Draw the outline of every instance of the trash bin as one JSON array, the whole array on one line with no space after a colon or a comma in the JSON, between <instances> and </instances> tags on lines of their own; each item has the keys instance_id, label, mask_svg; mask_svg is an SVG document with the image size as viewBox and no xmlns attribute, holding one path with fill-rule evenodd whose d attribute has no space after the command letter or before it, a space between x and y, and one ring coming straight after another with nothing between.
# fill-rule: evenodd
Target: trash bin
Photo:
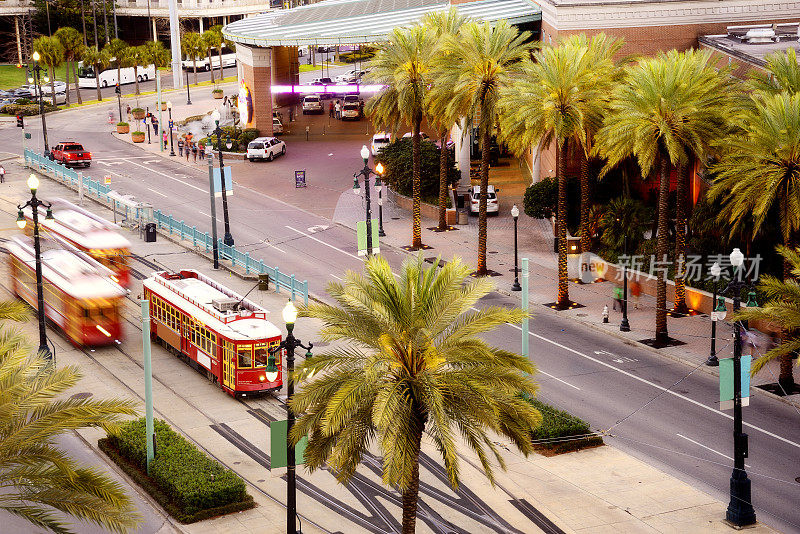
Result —
<instances>
[{"instance_id":1,"label":"trash bin","mask_svg":"<svg viewBox=\"0 0 800 534\"><path fill-rule=\"evenodd\" d=\"M155 223L148 223L145 225L144 236L144 242L156 242L156 236L157 232Z\"/></svg>"},{"instance_id":2,"label":"trash bin","mask_svg":"<svg viewBox=\"0 0 800 534\"><path fill-rule=\"evenodd\" d=\"M469 215L468 210L464 209L460 209L459 211L458 209L458 224L461 225L467 225L469 221Z\"/></svg>"}]
</instances>

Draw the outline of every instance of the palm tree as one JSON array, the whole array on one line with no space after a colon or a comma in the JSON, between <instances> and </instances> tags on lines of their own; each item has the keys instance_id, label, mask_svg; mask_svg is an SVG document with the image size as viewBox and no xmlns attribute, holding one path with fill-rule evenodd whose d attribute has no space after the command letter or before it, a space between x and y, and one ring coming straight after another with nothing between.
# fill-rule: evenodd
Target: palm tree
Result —
<instances>
[{"instance_id":1,"label":"palm tree","mask_svg":"<svg viewBox=\"0 0 800 534\"><path fill-rule=\"evenodd\" d=\"M755 69L750 73L752 86L759 91L769 94L774 94L783 91L787 91L791 94L800 93L800 67L795 49L789 48L785 53L775 52L766 56L765 71Z\"/></svg>"},{"instance_id":2,"label":"palm tree","mask_svg":"<svg viewBox=\"0 0 800 534\"><path fill-rule=\"evenodd\" d=\"M504 20L495 23L483 22L470 22L462 26L458 36L446 35L435 62L435 80L446 87L452 87L453 97L446 109L447 115L464 117L466 124L474 124L477 120L481 143L481 191L480 196L477 275L482 276L487 274L486 249L487 229L486 210L491 136L497 123L499 108L498 103L500 92L522 73L522 60L528 57L533 45L527 42L532 38L529 32L520 32Z\"/></svg>"},{"instance_id":3,"label":"palm tree","mask_svg":"<svg viewBox=\"0 0 800 534\"><path fill-rule=\"evenodd\" d=\"M429 121L438 127L440 141L439 208L439 220L437 229L442 232L448 229L446 218L446 206L449 169L447 142L449 131L460 117L448 115L447 105L453 97L452 88L443 84L439 84L434 80L432 91L428 94L427 109L427 114ZM456 36L461 26L467 22L468 18L459 14L456 8L452 7L447 11L439 11L426 14L421 23L428 27L433 33L440 44L444 35Z\"/></svg>"},{"instance_id":4,"label":"palm tree","mask_svg":"<svg viewBox=\"0 0 800 534\"><path fill-rule=\"evenodd\" d=\"M569 144L580 150L582 162L587 160L591 145L590 135L600 127L603 115L609 106L610 85L615 81L613 55L623 43L600 34L592 39L591 47L585 38L574 38L555 47L548 46L537 52L533 59L524 60L522 75L502 91L500 124L502 136L511 150L520 155L534 145L545 147L556 142L558 193L557 226L558 230L558 307L566 308L570 304L567 273L567 186L566 165ZM582 166L582 237L589 238L588 223L588 162Z\"/></svg>"},{"instance_id":5,"label":"palm tree","mask_svg":"<svg viewBox=\"0 0 800 534\"><path fill-rule=\"evenodd\" d=\"M367 113L376 125L407 123L411 125L412 137L412 214L413 212L411 250L417 250L424 247L421 236L420 184L421 180L421 144L420 129L425 109L425 100L430 80L430 65L435 42L431 31L423 25L416 25L409 28L397 28L390 32L386 41L379 45L376 55L370 63L371 72L369 76L374 83L381 84L386 87L368 102Z\"/></svg>"},{"instance_id":6,"label":"palm tree","mask_svg":"<svg viewBox=\"0 0 800 534\"><path fill-rule=\"evenodd\" d=\"M136 96L140 94L138 67L152 64L151 49L148 45L140 45L138 46L130 46L124 51L121 62L123 67L133 67L134 71L135 91Z\"/></svg>"},{"instance_id":7,"label":"palm tree","mask_svg":"<svg viewBox=\"0 0 800 534\"><path fill-rule=\"evenodd\" d=\"M602 231L602 236L601 240L604 245L617 251L621 251L627 246L629 252L637 250L639 244L650 225L652 217L651 210L641 202L625 196L621 196L610 201L603 212L598 225Z\"/></svg>"},{"instance_id":8,"label":"palm tree","mask_svg":"<svg viewBox=\"0 0 800 534\"><path fill-rule=\"evenodd\" d=\"M719 162L710 169L718 176L708 194L712 200L721 199L723 207L719 217L732 221L747 217L752 219L751 229L754 236L760 232L771 211L777 205L783 243L788 248L795 248L800 227L800 92L792 95L785 91L774 95L754 94L754 106L747 119L743 121L744 132L727 140L726 149ZM790 362L781 362L780 384L788 384L792 379ZM793 268L788 256L784 255L784 280L788 282Z\"/></svg>"},{"instance_id":9,"label":"palm tree","mask_svg":"<svg viewBox=\"0 0 800 534\"><path fill-rule=\"evenodd\" d=\"M99 50L95 47L88 47L83 54L83 63L92 65L95 73L97 96L97 101L102 101L102 97L100 83L99 74L110 65L110 58L107 51L105 49Z\"/></svg>"},{"instance_id":10,"label":"palm tree","mask_svg":"<svg viewBox=\"0 0 800 534\"><path fill-rule=\"evenodd\" d=\"M65 80L67 85L66 96L66 105L68 108L70 104L69 91L69 67L72 66L76 95L78 104L82 104L82 101L78 85L77 71L75 63L81 55L85 47L83 43L83 35L73 28L68 26L58 29L54 34L61 44L64 51L64 58L67 62L67 66L65 76Z\"/></svg>"},{"instance_id":11,"label":"palm tree","mask_svg":"<svg viewBox=\"0 0 800 534\"><path fill-rule=\"evenodd\" d=\"M204 47L205 48L209 63L209 68L211 75L211 79L212 85L215 84L215 78L212 60L212 51L221 47L222 41L222 36L221 32L216 32L210 29L201 34ZM221 66L221 54L219 58Z\"/></svg>"},{"instance_id":12,"label":"palm tree","mask_svg":"<svg viewBox=\"0 0 800 534\"><path fill-rule=\"evenodd\" d=\"M139 519L132 502L120 484L98 469L80 465L58 446L57 440L66 432L88 427L99 427L112 432L123 417L137 415L132 402L115 399L102 400L68 397L64 393L80 381L81 376L76 365L53 369L41 354L31 355L27 341L17 332L0 327L0 459L0 485L5 489L0 496L0 508L29 522L37 528L65 534L71 531L58 512L93 523L113 532L126 532L137 524ZM27 309L19 302L1 302L0 319L25 320Z\"/></svg>"},{"instance_id":13,"label":"palm tree","mask_svg":"<svg viewBox=\"0 0 800 534\"><path fill-rule=\"evenodd\" d=\"M300 416L290 435L294 441L309 435L305 456L307 467L313 471L328 463L340 482L345 482L354 474L365 452L375 440L383 454L383 483L402 492L402 533L412 534L415 530L419 477L419 458L423 433L427 432L443 458L443 465L453 489L459 485L458 434L478 457L489 482L494 480L489 459L491 455L503 469L505 465L488 431L508 437L525 456L532 452L531 431L541 423L541 415L522 397L534 393L536 386L530 375L536 371L532 363L518 355L489 345L479 335L505 323L517 323L526 315L522 310L503 307L487 307L474 313L469 310L495 286L489 278L469 279L470 268L457 257L440 269L435 265L425 268L421 257L406 258L396 280L386 259L374 256L365 263L365 275L348 271L343 284L330 283L327 289L337 305L313 304L301 311L301 315L322 320L321 337L327 341L341 341L346 345L304 362L294 377L306 377L312 369L315 373L291 399L290 408Z\"/></svg>"},{"instance_id":14,"label":"palm tree","mask_svg":"<svg viewBox=\"0 0 800 534\"><path fill-rule=\"evenodd\" d=\"M61 65L64 59L64 50L60 42L57 38L44 36L38 38L33 41L33 47L35 51L39 52L41 58L41 62L48 67L53 105L56 105L55 86L55 68Z\"/></svg>"},{"instance_id":15,"label":"palm tree","mask_svg":"<svg viewBox=\"0 0 800 534\"><path fill-rule=\"evenodd\" d=\"M115 38L110 41L103 49L108 54L109 61L113 61L116 65L117 71L117 78L118 82L122 79L120 74L122 63L124 62L124 58L130 45L121 39Z\"/></svg>"},{"instance_id":16,"label":"palm tree","mask_svg":"<svg viewBox=\"0 0 800 534\"><path fill-rule=\"evenodd\" d=\"M200 57L205 55L205 48L200 34L196 32L186 32L181 39L181 46L183 55L188 59L191 59L193 63L194 77L194 84L198 85L196 60Z\"/></svg>"},{"instance_id":17,"label":"palm tree","mask_svg":"<svg viewBox=\"0 0 800 534\"><path fill-rule=\"evenodd\" d=\"M148 41L143 46L148 49L147 56L150 62L154 65L156 69L166 67L168 66L171 58L169 51L165 49L163 43L159 41Z\"/></svg>"},{"instance_id":18,"label":"palm tree","mask_svg":"<svg viewBox=\"0 0 800 534\"><path fill-rule=\"evenodd\" d=\"M679 52L673 50L642 61L626 70L625 80L614 92L611 111L597 135L596 153L608 159L603 174L630 156L635 156L644 177L657 165L659 170L660 182L658 198L657 261L665 261L668 253L668 204L670 171L680 164L688 164L690 156L704 161L710 144L729 133L728 112L734 105L733 82L725 83L728 70L716 71L710 62L711 52L707 50ZM668 342L665 274L663 269L658 269L655 338L657 343Z\"/></svg>"}]
</instances>

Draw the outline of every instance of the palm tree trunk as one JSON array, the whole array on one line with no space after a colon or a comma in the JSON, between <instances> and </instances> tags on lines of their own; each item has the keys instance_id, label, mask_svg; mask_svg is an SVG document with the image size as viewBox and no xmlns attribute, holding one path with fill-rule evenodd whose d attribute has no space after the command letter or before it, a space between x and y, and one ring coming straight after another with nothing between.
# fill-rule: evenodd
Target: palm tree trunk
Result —
<instances>
[{"instance_id":1,"label":"palm tree trunk","mask_svg":"<svg viewBox=\"0 0 800 534\"><path fill-rule=\"evenodd\" d=\"M77 101L78 105L82 105L82 98L80 92L79 82L77 72L76 63L74 60L72 64L73 68L73 76Z\"/></svg>"},{"instance_id":2,"label":"palm tree trunk","mask_svg":"<svg viewBox=\"0 0 800 534\"><path fill-rule=\"evenodd\" d=\"M581 252L588 252L591 247L591 242L589 212L591 197L591 189L589 179L589 164L588 157L580 148L580 180L581 194L580 233L581 237L580 246Z\"/></svg>"},{"instance_id":3,"label":"palm tree trunk","mask_svg":"<svg viewBox=\"0 0 800 534\"><path fill-rule=\"evenodd\" d=\"M488 182L491 138L489 129L487 126L483 133L481 141L481 175L479 209L479 218L478 222L479 226L478 241L478 262L476 274L479 276L484 276L488 274L487 261L487 210Z\"/></svg>"},{"instance_id":4,"label":"palm tree trunk","mask_svg":"<svg viewBox=\"0 0 800 534\"><path fill-rule=\"evenodd\" d=\"M138 77L138 64L134 64L134 70L135 90L135 94L138 95L140 94L139 84Z\"/></svg>"},{"instance_id":5,"label":"palm tree trunk","mask_svg":"<svg viewBox=\"0 0 800 534\"><path fill-rule=\"evenodd\" d=\"M213 68L212 59L211 48L207 49L207 54L209 62L209 69L211 76L211 80L213 86L216 83L215 80L214 70Z\"/></svg>"},{"instance_id":6,"label":"palm tree trunk","mask_svg":"<svg viewBox=\"0 0 800 534\"><path fill-rule=\"evenodd\" d=\"M412 227L412 240L411 249L416 250L422 248L421 231L420 191L421 175L421 143L420 139L421 113L415 116L413 121L412 128L412 195L412 214L413 218Z\"/></svg>"},{"instance_id":7,"label":"palm tree trunk","mask_svg":"<svg viewBox=\"0 0 800 534\"><path fill-rule=\"evenodd\" d=\"M569 296L567 262L567 193L566 162L567 155L566 150L567 146L566 142L561 142L557 148L557 173L558 191L557 214L558 249L558 292L557 305L560 307L569 307Z\"/></svg>"},{"instance_id":8,"label":"palm tree trunk","mask_svg":"<svg viewBox=\"0 0 800 534\"><path fill-rule=\"evenodd\" d=\"M65 85L66 83L65 92L65 107L70 107L70 90L69 92L70 86L70 68L71 60L67 59L65 67ZM77 91L77 84L76 89Z\"/></svg>"},{"instance_id":9,"label":"palm tree trunk","mask_svg":"<svg viewBox=\"0 0 800 534\"><path fill-rule=\"evenodd\" d=\"M193 57L193 61L194 79L194 85L197 85L198 81L197 76L196 57Z\"/></svg>"},{"instance_id":10,"label":"palm tree trunk","mask_svg":"<svg viewBox=\"0 0 800 534\"><path fill-rule=\"evenodd\" d=\"M659 156L660 174L660 180L658 200L658 226L657 231L656 262L665 261L668 249L668 225L669 169L669 159L664 153ZM655 338L657 342L666 342L668 338L666 299L666 285L665 274L662 269L657 269L657 286L656 319Z\"/></svg>"},{"instance_id":11,"label":"palm tree trunk","mask_svg":"<svg viewBox=\"0 0 800 534\"><path fill-rule=\"evenodd\" d=\"M217 48L218 52L218 56L220 64L220 83L223 81L224 77L224 66L222 62L222 46L221 46Z\"/></svg>"},{"instance_id":12,"label":"palm tree trunk","mask_svg":"<svg viewBox=\"0 0 800 534\"><path fill-rule=\"evenodd\" d=\"M675 258L676 262L675 285L675 292L674 311L678 314L685 314L689 311L686 302L685 278L686 268L685 262L686 242L687 197L688 183L688 179L692 169L691 162L682 165L678 168L676 192L676 229Z\"/></svg>"},{"instance_id":13,"label":"palm tree trunk","mask_svg":"<svg viewBox=\"0 0 800 534\"><path fill-rule=\"evenodd\" d=\"M787 354L780 357L779 362L779 370L778 383L787 394L791 394L794 390L794 382L792 360L791 355ZM788 205L786 194L782 194L779 200L782 216L784 239L784 245L794 251L794 245L795 245L791 229L789 228ZM791 265L785 257L783 259L783 280L785 282L792 278ZM790 337L789 333L782 331L781 338L786 339Z\"/></svg>"},{"instance_id":14,"label":"palm tree trunk","mask_svg":"<svg viewBox=\"0 0 800 534\"><path fill-rule=\"evenodd\" d=\"M417 446L414 452L414 458L410 482L407 488L402 491L402 534L415 534L415 527L417 512L417 506L419 487L419 456L421 440L421 428L416 438L416 442Z\"/></svg>"},{"instance_id":15,"label":"palm tree trunk","mask_svg":"<svg viewBox=\"0 0 800 534\"><path fill-rule=\"evenodd\" d=\"M97 93L97 99L98 101L102 101L102 97L100 85L99 74L99 64L95 64L94 66L95 70L96 87Z\"/></svg>"},{"instance_id":16,"label":"palm tree trunk","mask_svg":"<svg viewBox=\"0 0 800 534\"><path fill-rule=\"evenodd\" d=\"M440 137L440 172L439 195L439 219L438 228L441 232L447 230L446 213L447 184L448 170L448 153L446 145L447 131L445 128Z\"/></svg>"},{"instance_id":17,"label":"palm tree trunk","mask_svg":"<svg viewBox=\"0 0 800 534\"><path fill-rule=\"evenodd\" d=\"M56 107L56 96L54 86L55 88L55 67L52 65L48 65L49 69L50 79L51 90L52 104Z\"/></svg>"}]
</instances>

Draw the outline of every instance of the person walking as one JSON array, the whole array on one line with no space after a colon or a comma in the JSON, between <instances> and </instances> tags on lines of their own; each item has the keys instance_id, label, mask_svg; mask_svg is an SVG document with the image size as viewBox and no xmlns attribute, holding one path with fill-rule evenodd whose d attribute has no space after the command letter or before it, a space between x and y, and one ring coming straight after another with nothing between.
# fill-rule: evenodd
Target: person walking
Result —
<instances>
[{"instance_id":1,"label":"person walking","mask_svg":"<svg viewBox=\"0 0 800 534\"><path fill-rule=\"evenodd\" d=\"M205 145L204 141L201 140L198 145L198 151L201 161L205 159Z\"/></svg>"},{"instance_id":2,"label":"person walking","mask_svg":"<svg viewBox=\"0 0 800 534\"><path fill-rule=\"evenodd\" d=\"M126 111L128 123L131 123L132 121L132 110L129 104L127 107Z\"/></svg>"},{"instance_id":3,"label":"person walking","mask_svg":"<svg viewBox=\"0 0 800 534\"><path fill-rule=\"evenodd\" d=\"M341 105L339 100L336 100L335 107L335 117L337 120L341 119Z\"/></svg>"},{"instance_id":4,"label":"person walking","mask_svg":"<svg viewBox=\"0 0 800 534\"><path fill-rule=\"evenodd\" d=\"M185 147L185 152L186 160L188 163L191 150L191 141L187 141L187 143Z\"/></svg>"},{"instance_id":5,"label":"person walking","mask_svg":"<svg viewBox=\"0 0 800 534\"><path fill-rule=\"evenodd\" d=\"M163 130L162 135L164 147L164 149L165 151L168 147L168 134L166 130Z\"/></svg>"},{"instance_id":6,"label":"person walking","mask_svg":"<svg viewBox=\"0 0 800 534\"><path fill-rule=\"evenodd\" d=\"M192 143L192 148L193 162L195 163L197 162L197 158L198 148L197 143Z\"/></svg>"},{"instance_id":7,"label":"person walking","mask_svg":"<svg viewBox=\"0 0 800 534\"><path fill-rule=\"evenodd\" d=\"M631 295L633 301L634 309L638 309L638 306L641 293L641 285L636 277L631 281L630 290Z\"/></svg>"},{"instance_id":8,"label":"person walking","mask_svg":"<svg viewBox=\"0 0 800 534\"><path fill-rule=\"evenodd\" d=\"M4 183L5 171L5 170L4 166L0 165L0 183Z\"/></svg>"},{"instance_id":9,"label":"person walking","mask_svg":"<svg viewBox=\"0 0 800 534\"><path fill-rule=\"evenodd\" d=\"M331 101L329 103L329 118L334 118L334 103L335 102Z\"/></svg>"},{"instance_id":10,"label":"person walking","mask_svg":"<svg viewBox=\"0 0 800 534\"><path fill-rule=\"evenodd\" d=\"M614 301L612 308L615 311L623 311L623 291L622 287L618 284L616 284L613 291Z\"/></svg>"},{"instance_id":11,"label":"person walking","mask_svg":"<svg viewBox=\"0 0 800 534\"><path fill-rule=\"evenodd\" d=\"M184 138L180 137L177 142L178 152L179 150L179 156L183 156L184 144Z\"/></svg>"}]
</instances>

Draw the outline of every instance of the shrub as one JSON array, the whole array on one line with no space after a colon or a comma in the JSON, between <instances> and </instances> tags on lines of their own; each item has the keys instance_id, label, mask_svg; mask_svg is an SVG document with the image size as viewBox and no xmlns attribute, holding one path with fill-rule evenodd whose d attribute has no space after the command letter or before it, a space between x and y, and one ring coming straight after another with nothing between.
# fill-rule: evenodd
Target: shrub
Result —
<instances>
[{"instance_id":1,"label":"shrub","mask_svg":"<svg viewBox=\"0 0 800 534\"><path fill-rule=\"evenodd\" d=\"M118 121L117 126L121 126L124 127L129 126L129 123L125 122L119 122Z\"/></svg>"},{"instance_id":2,"label":"shrub","mask_svg":"<svg viewBox=\"0 0 800 534\"><path fill-rule=\"evenodd\" d=\"M191 516L208 509L222 507L252 499L247 493L245 483L239 476L208 457L182 436L174 431L163 421L156 420L154 427L156 439L156 456L151 464L150 476L157 487L180 508L183 514ZM118 450L121 455L142 470L146 470L145 419L141 418L127 423L116 436L110 436L110 442Z\"/></svg>"},{"instance_id":3,"label":"shrub","mask_svg":"<svg viewBox=\"0 0 800 534\"><path fill-rule=\"evenodd\" d=\"M253 140L259 136L259 131L254 128L248 128L243 130L237 127L231 126L225 126L221 128L229 138L230 137L232 144L230 151L238 152L242 152L246 151L247 145ZM214 150L218 150L216 136L211 136L200 139L207 145L211 145ZM225 136L223 136L223 151L229 150L225 145Z\"/></svg>"},{"instance_id":4,"label":"shrub","mask_svg":"<svg viewBox=\"0 0 800 534\"><path fill-rule=\"evenodd\" d=\"M548 219L556 214L557 206L558 185L555 177L547 177L531 185L526 189L523 200L524 212L528 216L539 219Z\"/></svg>"},{"instance_id":5,"label":"shrub","mask_svg":"<svg viewBox=\"0 0 800 534\"><path fill-rule=\"evenodd\" d=\"M140 135L144 136L145 134L145 132L137 130L138 131L134 131L130 133L133 135Z\"/></svg>"},{"instance_id":6,"label":"shrub","mask_svg":"<svg viewBox=\"0 0 800 534\"><path fill-rule=\"evenodd\" d=\"M212 93L219 93L219 94L223 93L223 90L219 88L216 88L212 90Z\"/></svg>"},{"instance_id":7,"label":"shrub","mask_svg":"<svg viewBox=\"0 0 800 534\"><path fill-rule=\"evenodd\" d=\"M413 179L411 149L412 141L410 137L397 139L379 152L378 158L383 164L386 170L382 179L396 191L401 194L408 196L413 195ZM421 198L430 197L438 199L439 187L439 166L440 150L433 142L422 140L421 145L421 178L420 182ZM450 166L448 170L448 186L456 183L460 178L460 173L455 167L454 158L450 158Z\"/></svg>"},{"instance_id":8,"label":"shrub","mask_svg":"<svg viewBox=\"0 0 800 534\"><path fill-rule=\"evenodd\" d=\"M138 113L145 112L145 109L138 107L131 109L131 113Z\"/></svg>"},{"instance_id":9,"label":"shrub","mask_svg":"<svg viewBox=\"0 0 800 534\"><path fill-rule=\"evenodd\" d=\"M603 444L602 437L592 434L588 423L564 411L555 408L534 398L525 396L526 400L536 408L542 414L542 424L532 432L532 437L537 447L557 454L572 451ZM563 439L573 437L575 439Z\"/></svg>"},{"instance_id":10,"label":"shrub","mask_svg":"<svg viewBox=\"0 0 800 534\"><path fill-rule=\"evenodd\" d=\"M12 115L34 116L39 114L39 105L36 103L25 104L16 103L12 104L7 104L0 108L0 113ZM45 113L46 112L58 111L58 107L46 102L45 101L44 106Z\"/></svg>"}]
</instances>

